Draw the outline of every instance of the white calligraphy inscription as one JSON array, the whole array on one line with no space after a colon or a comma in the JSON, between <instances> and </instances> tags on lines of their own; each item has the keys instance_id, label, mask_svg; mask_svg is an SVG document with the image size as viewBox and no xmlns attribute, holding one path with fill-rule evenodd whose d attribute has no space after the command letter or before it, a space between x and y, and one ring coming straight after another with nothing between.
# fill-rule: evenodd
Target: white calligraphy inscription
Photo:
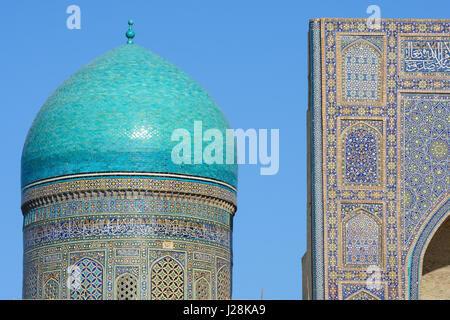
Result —
<instances>
[{"instance_id":1,"label":"white calligraphy inscription","mask_svg":"<svg viewBox=\"0 0 450 320\"><path fill-rule=\"evenodd\" d=\"M450 37L449 39L435 40L406 40L403 47L404 57L404 72L409 73L417 72L436 73L450 73Z\"/></svg>"}]
</instances>

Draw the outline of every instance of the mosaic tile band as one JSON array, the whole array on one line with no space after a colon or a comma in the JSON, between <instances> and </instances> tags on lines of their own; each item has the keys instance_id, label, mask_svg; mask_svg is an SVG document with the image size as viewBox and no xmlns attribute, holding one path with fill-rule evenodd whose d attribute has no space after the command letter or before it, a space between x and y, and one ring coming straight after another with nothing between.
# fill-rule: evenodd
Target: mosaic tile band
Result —
<instances>
[{"instance_id":1,"label":"mosaic tile band","mask_svg":"<svg viewBox=\"0 0 450 320\"><path fill-rule=\"evenodd\" d=\"M24 188L22 192L22 205L25 205L32 201L48 197L63 196L64 194L94 192L100 193L108 191L117 192L135 191L159 193L165 192L196 195L219 199L230 203L231 205L236 206L236 191L221 185L214 184L210 182L198 181L192 179L172 179L165 177L104 177L98 178L82 175L79 178L51 183L44 183Z\"/></svg>"}]
</instances>

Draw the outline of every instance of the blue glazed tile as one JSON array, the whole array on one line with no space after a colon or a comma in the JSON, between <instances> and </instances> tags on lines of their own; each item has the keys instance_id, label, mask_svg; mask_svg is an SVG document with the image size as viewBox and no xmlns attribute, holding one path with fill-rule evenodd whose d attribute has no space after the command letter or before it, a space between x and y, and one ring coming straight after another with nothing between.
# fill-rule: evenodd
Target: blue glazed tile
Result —
<instances>
[{"instance_id":1,"label":"blue glazed tile","mask_svg":"<svg viewBox=\"0 0 450 320\"><path fill-rule=\"evenodd\" d=\"M126 44L109 52L90 63L71 76L51 95L40 110L29 131L22 154L22 187L35 181L51 177L72 174L93 172L124 171L162 172L194 175L217 179L236 186L237 182L237 165L180 165L174 164L171 159L172 148L179 142L171 142L171 133L178 128L185 128L193 135L194 121L202 121L204 131L210 128L216 128L225 133L229 125L222 112L204 89L183 71L157 55L134 44Z\"/></svg>"}]
</instances>

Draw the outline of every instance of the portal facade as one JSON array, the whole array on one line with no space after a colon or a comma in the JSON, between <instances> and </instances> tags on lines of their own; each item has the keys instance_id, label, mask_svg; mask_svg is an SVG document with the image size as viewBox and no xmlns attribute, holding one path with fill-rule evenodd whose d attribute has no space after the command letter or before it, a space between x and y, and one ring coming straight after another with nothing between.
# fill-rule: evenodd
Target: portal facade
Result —
<instances>
[{"instance_id":1,"label":"portal facade","mask_svg":"<svg viewBox=\"0 0 450 320\"><path fill-rule=\"evenodd\" d=\"M309 94L308 127L309 143L308 162L309 166L308 227L308 248L303 260L303 299L415 299L430 297L429 292L440 286L438 279L447 271L449 257L447 250L439 264L441 276L437 275L434 282L426 276L428 261L425 253L438 229L440 239L448 238L449 229L445 227L449 214L449 157L450 81L450 20L382 20L378 27L368 26L365 19L315 19L310 21L309 44ZM433 247L443 246L445 241L439 240ZM447 296L443 293L434 298L448 298L448 286Z\"/></svg>"}]
</instances>

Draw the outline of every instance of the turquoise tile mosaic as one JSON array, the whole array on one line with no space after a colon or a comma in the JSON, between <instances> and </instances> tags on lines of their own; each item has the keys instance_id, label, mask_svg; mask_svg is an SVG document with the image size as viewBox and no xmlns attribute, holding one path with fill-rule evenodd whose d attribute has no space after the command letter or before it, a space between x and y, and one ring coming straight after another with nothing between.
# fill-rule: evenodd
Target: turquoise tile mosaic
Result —
<instances>
[{"instance_id":1,"label":"turquoise tile mosaic","mask_svg":"<svg viewBox=\"0 0 450 320\"><path fill-rule=\"evenodd\" d=\"M171 150L179 142L171 141L171 133L178 128L184 128L193 134L194 121L202 121L203 130L216 128L223 132L230 126L220 109L204 89L195 81L180 69L159 56L135 44L130 43L119 47L94 60L67 79L48 99L40 110L29 131L22 154L22 187L39 180L57 176L93 172L125 171L142 172L157 172L186 174L216 179L237 186L237 165L217 164L176 165L171 161Z\"/></svg>"}]
</instances>

